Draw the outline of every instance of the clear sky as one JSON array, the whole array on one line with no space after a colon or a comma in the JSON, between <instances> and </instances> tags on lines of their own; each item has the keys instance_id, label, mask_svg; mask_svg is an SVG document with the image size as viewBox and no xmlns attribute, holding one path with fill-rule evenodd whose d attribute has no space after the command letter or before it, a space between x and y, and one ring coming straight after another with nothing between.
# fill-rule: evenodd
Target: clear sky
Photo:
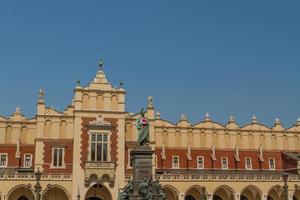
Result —
<instances>
[{"instance_id":1,"label":"clear sky","mask_svg":"<svg viewBox=\"0 0 300 200\"><path fill-rule=\"evenodd\" d=\"M202 120L206 112L211 113L212 119L224 124L230 115L235 115L240 126L250 122L253 114L256 114L260 122L272 126L278 116L286 127L291 126L300 115L300 1L201 1L197 0L183 1L101 1L97 0L81 1L0 1L0 114L6 116L14 112L16 105L20 106L25 114L31 118L36 112L37 91L44 87L46 94L46 103L62 110L71 102L74 87L78 78L84 86L93 79L98 68L97 62L100 57L104 58L107 77L116 86L121 78L125 83L127 94L126 111L135 112L145 106L149 95L153 96L156 109L160 111L162 117L176 123L184 112L193 123Z\"/></svg>"}]
</instances>

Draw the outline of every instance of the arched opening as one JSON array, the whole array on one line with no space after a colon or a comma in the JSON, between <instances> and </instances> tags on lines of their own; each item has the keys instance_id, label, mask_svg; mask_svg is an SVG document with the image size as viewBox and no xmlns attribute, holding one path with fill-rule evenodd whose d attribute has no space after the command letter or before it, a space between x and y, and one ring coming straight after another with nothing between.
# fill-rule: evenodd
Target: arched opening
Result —
<instances>
[{"instance_id":1,"label":"arched opening","mask_svg":"<svg viewBox=\"0 0 300 200\"><path fill-rule=\"evenodd\" d=\"M300 200L300 189L297 188L294 193L293 198L293 200Z\"/></svg>"},{"instance_id":2,"label":"arched opening","mask_svg":"<svg viewBox=\"0 0 300 200\"><path fill-rule=\"evenodd\" d=\"M188 200L194 200L201 199L202 191L202 187L198 186L192 186L190 189L189 188L185 194L185 198L183 199Z\"/></svg>"},{"instance_id":3,"label":"arched opening","mask_svg":"<svg viewBox=\"0 0 300 200\"><path fill-rule=\"evenodd\" d=\"M53 186L47 190L44 194L42 199L45 200L69 200L68 195L64 189L60 187L54 186Z\"/></svg>"},{"instance_id":4,"label":"arched opening","mask_svg":"<svg viewBox=\"0 0 300 200\"><path fill-rule=\"evenodd\" d=\"M97 110L101 110L104 109L104 97L102 95L98 95L97 98L96 104L96 108Z\"/></svg>"},{"instance_id":5,"label":"arched opening","mask_svg":"<svg viewBox=\"0 0 300 200\"><path fill-rule=\"evenodd\" d=\"M221 186L217 188L213 194L213 200L232 200L236 199L234 197L234 195L235 194L231 187L225 186Z\"/></svg>"},{"instance_id":6,"label":"arched opening","mask_svg":"<svg viewBox=\"0 0 300 200\"><path fill-rule=\"evenodd\" d=\"M111 98L111 109L114 110L118 110L118 97L115 95L114 94Z\"/></svg>"},{"instance_id":7,"label":"arched opening","mask_svg":"<svg viewBox=\"0 0 300 200\"><path fill-rule=\"evenodd\" d=\"M28 200L28 198L24 196L22 196L17 200Z\"/></svg>"},{"instance_id":8,"label":"arched opening","mask_svg":"<svg viewBox=\"0 0 300 200\"><path fill-rule=\"evenodd\" d=\"M275 186L274 186L270 189L268 193L267 200L282 200L286 199L284 197L283 187L282 187L278 185L277 185Z\"/></svg>"},{"instance_id":9,"label":"arched opening","mask_svg":"<svg viewBox=\"0 0 300 200\"><path fill-rule=\"evenodd\" d=\"M86 194L85 199L86 200L112 200L112 196L110 192L104 185L100 184L96 184L89 188L89 189Z\"/></svg>"},{"instance_id":10,"label":"arched opening","mask_svg":"<svg viewBox=\"0 0 300 200\"><path fill-rule=\"evenodd\" d=\"M34 200L34 195L30 189L28 189L28 187L24 185L20 185L22 186L18 186L14 188L8 193L7 198L8 196L7 200Z\"/></svg>"},{"instance_id":11,"label":"arched opening","mask_svg":"<svg viewBox=\"0 0 300 200\"><path fill-rule=\"evenodd\" d=\"M45 128L44 132L44 136L47 138L51 137L52 122L50 120L46 120L45 123L44 130Z\"/></svg>"},{"instance_id":12,"label":"arched opening","mask_svg":"<svg viewBox=\"0 0 300 200\"><path fill-rule=\"evenodd\" d=\"M178 193L175 188L174 188L171 186L164 186L163 188L165 192L166 196L166 200L176 200L180 199L178 197Z\"/></svg>"},{"instance_id":13,"label":"arched opening","mask_svg":"<svg viewBox=\"0 0 300 200\"><path fill-rule=\"evenodd\" d=\"M126 135L126 139L131 141L132 139L133 141L132 127L131 123L126 123L125 130Z\"/></svg>"},{"instance_id":14,"label":"arched opening","mask_svg":"<svg viewBox=\"0 0 300 200\"><path fill-rule=\"evenodd\" d=\"M21 144L26 144L27 143L27 139L28 129L26 126L23 126L21 129L20 140Z\"/></svg>"},{"instance_id":15,"label":"arched opening","mask_svg":"<svg viewBox=\"0 0 300 200\"><path fill-rule=\"evenodd\" d=\"M258 200L262 199L262 193L257 187L253 186L248 186L242 190L241 195L241 200Z\"/></svg>"},{"instance_id":16,"label":"arched opening","mask_svg":"<svg viewBox=\"0 0 300 200\"><path fill-rule=\"evenodd\" d=\"M63 119L60 123L59 137L61 138L65 138L66 136L67 122L64 120Z\"/></svg>"},{"instance_id":17,"label":"arched opening","mask_svg":"<svg viewBox=\"0 0 300 200\"><path fill-rule=\"evenodd\" d=\"M88 94L84 94L82 98L82 109L89 109L89 95Z\"/></svg>"},{"instance_id":18,"label":"arched opening","mask_svg":"<svg viewBox=\"0 0 300 200\"><path fill-rule=\"evenodd\" d=\"M13 130L12 126L7 126L6 129L5 140L5 144L11 144L12 143L12 139L13 137L12 136Z\"/></svg>"}]
</instances>

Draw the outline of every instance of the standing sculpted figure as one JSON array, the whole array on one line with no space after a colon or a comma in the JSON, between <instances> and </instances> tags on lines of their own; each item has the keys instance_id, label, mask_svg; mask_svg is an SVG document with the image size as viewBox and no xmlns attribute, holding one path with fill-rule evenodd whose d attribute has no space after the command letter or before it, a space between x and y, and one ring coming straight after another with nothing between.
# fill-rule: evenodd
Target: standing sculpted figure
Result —
<instances>
[{"instance_id":1,"label":"standing sculpted figure","mask_svg":"<svg viewBox=\"0 0 300 200\"><path fill-rule=\"evenodd\" d=\"M143 146L148 143L149 143L149 123L146 117L145 116L145 110L143 109L141 109L140 113L140 117L138 118L136 122L136 126L138 130L138 137L137 141L138 145Z\"/></svg>"}]
</instances>

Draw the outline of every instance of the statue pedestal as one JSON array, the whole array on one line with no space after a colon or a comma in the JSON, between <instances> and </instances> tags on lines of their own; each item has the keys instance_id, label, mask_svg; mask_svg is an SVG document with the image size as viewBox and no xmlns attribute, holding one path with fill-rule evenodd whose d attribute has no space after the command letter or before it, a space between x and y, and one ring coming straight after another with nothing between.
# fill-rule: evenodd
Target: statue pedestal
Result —
<instances>
[{"instance_id":1,"label":"statue pedestal","mask_svg":"<svg viewBox=\"0 0 300 200\"><path fill-rule=\"evenodd\" d=\"M137 146L131 153L131 158L133 173L133 178L126 187L131 189L126 192L124 191L127 195L127 197L122 199L131 200L164 200L165 195L158 181L152 179L152 156L155 152L148 146Z\"/></svg>"}]
</instances>

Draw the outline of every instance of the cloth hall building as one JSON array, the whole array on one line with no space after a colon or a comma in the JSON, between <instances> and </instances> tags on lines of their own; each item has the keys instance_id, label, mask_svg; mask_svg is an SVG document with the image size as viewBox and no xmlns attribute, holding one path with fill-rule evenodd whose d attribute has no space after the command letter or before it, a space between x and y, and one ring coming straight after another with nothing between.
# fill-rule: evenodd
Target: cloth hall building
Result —
<instances>
[{"instance_id":1,"label":"cloth hall building","mask_svg":"<svg viewBox=\"0 0 300 200\"><path fill-rule=\"evenodd\" d=\"M120 189L124 187L132 175L130 151L136 147L137 131L135 127L136 120L139 116L125 110L125 90L122 86L114 87L108 81L101 65L94 79L86 86L81 86L79 82L74 89L74 97L72 102L62 113L46 105L46 94L40 89L37 99L37 112L34 118L26 118L18 107L10 117L0 116L0 200L34 200L36 193L34 188L37 184L36 172L41 172L41 196L43 200L117 200ZM153 159L153 176L159 179L165 191L168 200L197 200L201 199L202 192L206 190L207 200L300 200L300 180L299 176L300 168L300 118L289 128L284 128L278 118L272 128L259 123L255 116L250 123L242 127L237 124L234 117L230 117L228 123L224 125L213 121L208 113L200 123L191 124L183 114L179 121L175 124L163 119L155 108L153 100L150 96L146 108L146 115L150 124L150 146L155 152Z\"/></svg>"}]
</instances>

